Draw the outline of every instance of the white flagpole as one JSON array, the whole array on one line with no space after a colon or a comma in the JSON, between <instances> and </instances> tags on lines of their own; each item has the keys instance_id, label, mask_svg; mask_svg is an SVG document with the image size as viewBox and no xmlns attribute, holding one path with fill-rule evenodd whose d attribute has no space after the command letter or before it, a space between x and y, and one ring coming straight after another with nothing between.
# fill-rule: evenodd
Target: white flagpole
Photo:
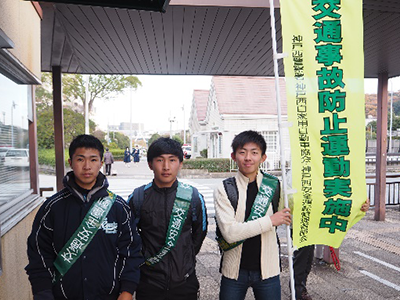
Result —
<instances>
[{"instance_id":1,"label":"white flagpole","mask_svg":"<svg viewBox=\"0 0 400 300\"><path fill-rule=\"evenodd\" d=\"M284 199L285 207L289 207L287 194L288 194L285 168L286 164L284 153L284 147L282 130L283 124L281 114L281 106L280 93L279 82L278 63L278 59L282 59L285 55L277 53L276 30L275 25L274 4L274 0L269 0L270 6L271 33L272 41L273 58L274 64L275 86L277 106L278 118L279 137L280 147L280 158L282 174L282 180ZM295 300L294 273L293 266L293 250L291 237L290 232L290 226L286 226L287 241L288 257L290 278L291 296L292 300Z\"/></svg>"}]
</instances>

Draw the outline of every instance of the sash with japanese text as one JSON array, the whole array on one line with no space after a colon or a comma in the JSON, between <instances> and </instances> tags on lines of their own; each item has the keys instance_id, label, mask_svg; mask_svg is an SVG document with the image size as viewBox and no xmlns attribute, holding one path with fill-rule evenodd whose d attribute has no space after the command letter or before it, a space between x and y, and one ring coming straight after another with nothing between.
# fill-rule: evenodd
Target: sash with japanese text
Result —
<instances>
[{"instance_id":1,"label":"sash with japanese text","mask_svg":"<svg viewBox=\"0 0 400 300\"><path fill-rule=\"evenodd\" d=\"M269 208L275 193L277 187L279 183L277 178L267 173L263 173L263 177L262 182L255 199L249 216L246 221L251 221L265 216ZM216 238L219 246L222 251L227 251L237 247L245 242L245 240L229 243L221 236Z\"/></svg>"},{"instance_id":2,"label":"sash with japanese text","mask_svg":"<svg viewBox=\"0 0 400 300\"><path fill-rule=\"evenodd\" d=\"M293 196L294 203L293 214L293 244L298 248L313 244L323 244L335 247L339 247L346 233L364 214L360 213L360 208L367 198L365 178L365 132L363 35L362 0L280 0L281 9L283 48L288 55L284 60L288 108L288 119L293 125L290 130L292 165L292 186L297 191Z\"/></svg>"},{"instance_id":3,"label":"sash with japanese text","mask_svg":"<svg viewBox=\"0 0 400 300\"><path fill-rule=\"evenodd\" d=\"M57 256L56 260L54 261L55 273L53 277L53 285L62 278L79 258L93 239L115 201L116 195L108 191L109 195L108 197L98 199L94 201L91 207L78 228L60 251Z\"/></svg>"},{"instance_id":4,"label":"sash with japanese text","mask_svg":"<svg viewBox=\"0 0 400 300\"><path fill-rule=\"evenodd\" d=\"M179 182L178 185L176 196L173 207L166 237L165 244L159 251L157 254L152 257L147 258L145 262L146 265L150 266L158 263L175 247L182 230L184 224L188 213L192 197L193 188L190 185Z\"/></svg>"}]
</instances>

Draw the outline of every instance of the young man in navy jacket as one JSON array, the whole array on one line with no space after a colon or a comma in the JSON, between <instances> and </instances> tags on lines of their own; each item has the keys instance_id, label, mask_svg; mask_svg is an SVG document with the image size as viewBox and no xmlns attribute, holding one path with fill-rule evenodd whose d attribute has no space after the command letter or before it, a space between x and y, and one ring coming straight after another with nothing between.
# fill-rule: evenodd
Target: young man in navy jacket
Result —
<instances>
[{"instance_id":1,"label":"young man in navy jacket","mask_svg":"<svg viewBox=\"0 0 400 300\"><path fill-rule=\"evenodd\" d=\"M32 287L34 300L61 299L121 300L131 300L139 280L139 266L143 261L140 251L141 245L140 239L133 224L129 207L123 199L109 191L106 177L100 172L104 150L103 146L97 138L89 135L80 135L72 141L69 150L69 163L72 169L64 178L64 188L46 201L39 210L35 218L31 234L28 239L28 253L29 263L26 268Z\"/></svg>"}]
</instances>

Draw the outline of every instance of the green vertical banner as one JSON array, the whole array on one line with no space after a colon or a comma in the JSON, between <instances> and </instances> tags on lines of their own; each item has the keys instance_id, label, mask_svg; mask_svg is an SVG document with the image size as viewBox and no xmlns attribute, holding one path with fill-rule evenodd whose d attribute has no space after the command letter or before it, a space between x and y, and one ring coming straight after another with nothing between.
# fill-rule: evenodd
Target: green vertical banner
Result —
<instances>
[{"instance_id":1,"label":"green vertical banner","mask_svg":"<svg viewBox=\"0 0 400 300\"><path fill-rule=\"evenodd\" d=\"M293 125L290 129L292 172L292 186L297 191L293 196L294 203L293 212L293 244L298 248L313 244L321 244L339 247L347 232L364 214L360 213L361 206L367 198L365 176L365 111L362 0L280 0L284 52L289 55L284 59L289 120Z\"/></svg>"}]
</instances>

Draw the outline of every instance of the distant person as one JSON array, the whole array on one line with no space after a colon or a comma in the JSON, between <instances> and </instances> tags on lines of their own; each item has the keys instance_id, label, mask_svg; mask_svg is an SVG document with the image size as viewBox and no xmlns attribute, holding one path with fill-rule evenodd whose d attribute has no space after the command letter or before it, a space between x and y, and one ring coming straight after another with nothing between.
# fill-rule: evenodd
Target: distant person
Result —
<instances>
[{"instance_id":1,"label":"distant person","mask_svg":"<svg viewBox=\"0 0 400 300\"><path fill-rule=\"evenodd\" d=\"M131 153L129 147L126 147L126 149L124 153L124 160L125 166L126 166L130 167L131 159Z\"/></svg>"},{"instance_id":2,"label":"distant person","mask_svg":"<svg viewBox=\"0 0 400 300\"><path fill-rule=\"evenodd\" d=\"M260 171L258 166L266 160L266 142L260 134L254 131L243 131L232 140L232 158L237 164L239 169L235 176L224 180L217 189L214 196L216 221L218 230L218 243L222 252L221 271L222 275L219 299L224 300L244 300L248 289L252 287L256 299L281 300L279 247L275 227L284 224L289 225L292 221L289 207L278 212L280 201L280 182L276 177Z\"/></svg>"},{"instance_id":3,"label":"distant person","mask_svg":"<svg viewBox=\"0 0 400 300\"><path fill-rule=\"evenodd\" d=\"M69 148L69 163L72 170L64 178L64 188L44 202L36 215L28 242L28 258L29 262L26 268L32 288L34 300L89 299L99 300L131 300L139 280L139 265L144 261L140 253L141 245L140 239L135 229L129 206L122 198L109 191L106 177L100 172L104 149L100 141L92 135L80 135L73 140Z\"/></svg>"},{"instance_id":4,"label":"distant person","mask_svg":"<svg viewBox=\"0 0 400 300\"><path fill-rule=\"evenodd\" d=\"M169 138L159 138L150 145L147 154L148 167L154 172L154 178L152 182L136 189L128 198L128 202L132 210L143 245L142 249L146 262L141 268L141 276L136 295L136 300L193 300L198 299L199 285L195 270L196 258L207 232L207 216L205 204L203 197L196 188L178 181L177 175L182 166L183 153L179 143Z\"/></svg>"},{"instance_id":5,"label":"distant person","mask_svg":"<svg viewBox=\"0 0 400 300\"><path fill-rule=\"evenodd\" d=\"M134 165L137 165L135 164L139 163L140 159L140 150L137 144L135 148L136 149L134 149L132 154L133 156Z\"/></svg>"},{"instance_id":6,"label":"distant person","mask_svg":"<svg viewBox=\"0 0 400 300\"><path fill-rule=\"evenodd\" d=\"M104 162L106 170L106 175L111 175L111 169L113 162L114 164L114 159L112 154L109 150L109 148L106 148L106 152L104 154Z\"/></svg>"}]
</instances>

